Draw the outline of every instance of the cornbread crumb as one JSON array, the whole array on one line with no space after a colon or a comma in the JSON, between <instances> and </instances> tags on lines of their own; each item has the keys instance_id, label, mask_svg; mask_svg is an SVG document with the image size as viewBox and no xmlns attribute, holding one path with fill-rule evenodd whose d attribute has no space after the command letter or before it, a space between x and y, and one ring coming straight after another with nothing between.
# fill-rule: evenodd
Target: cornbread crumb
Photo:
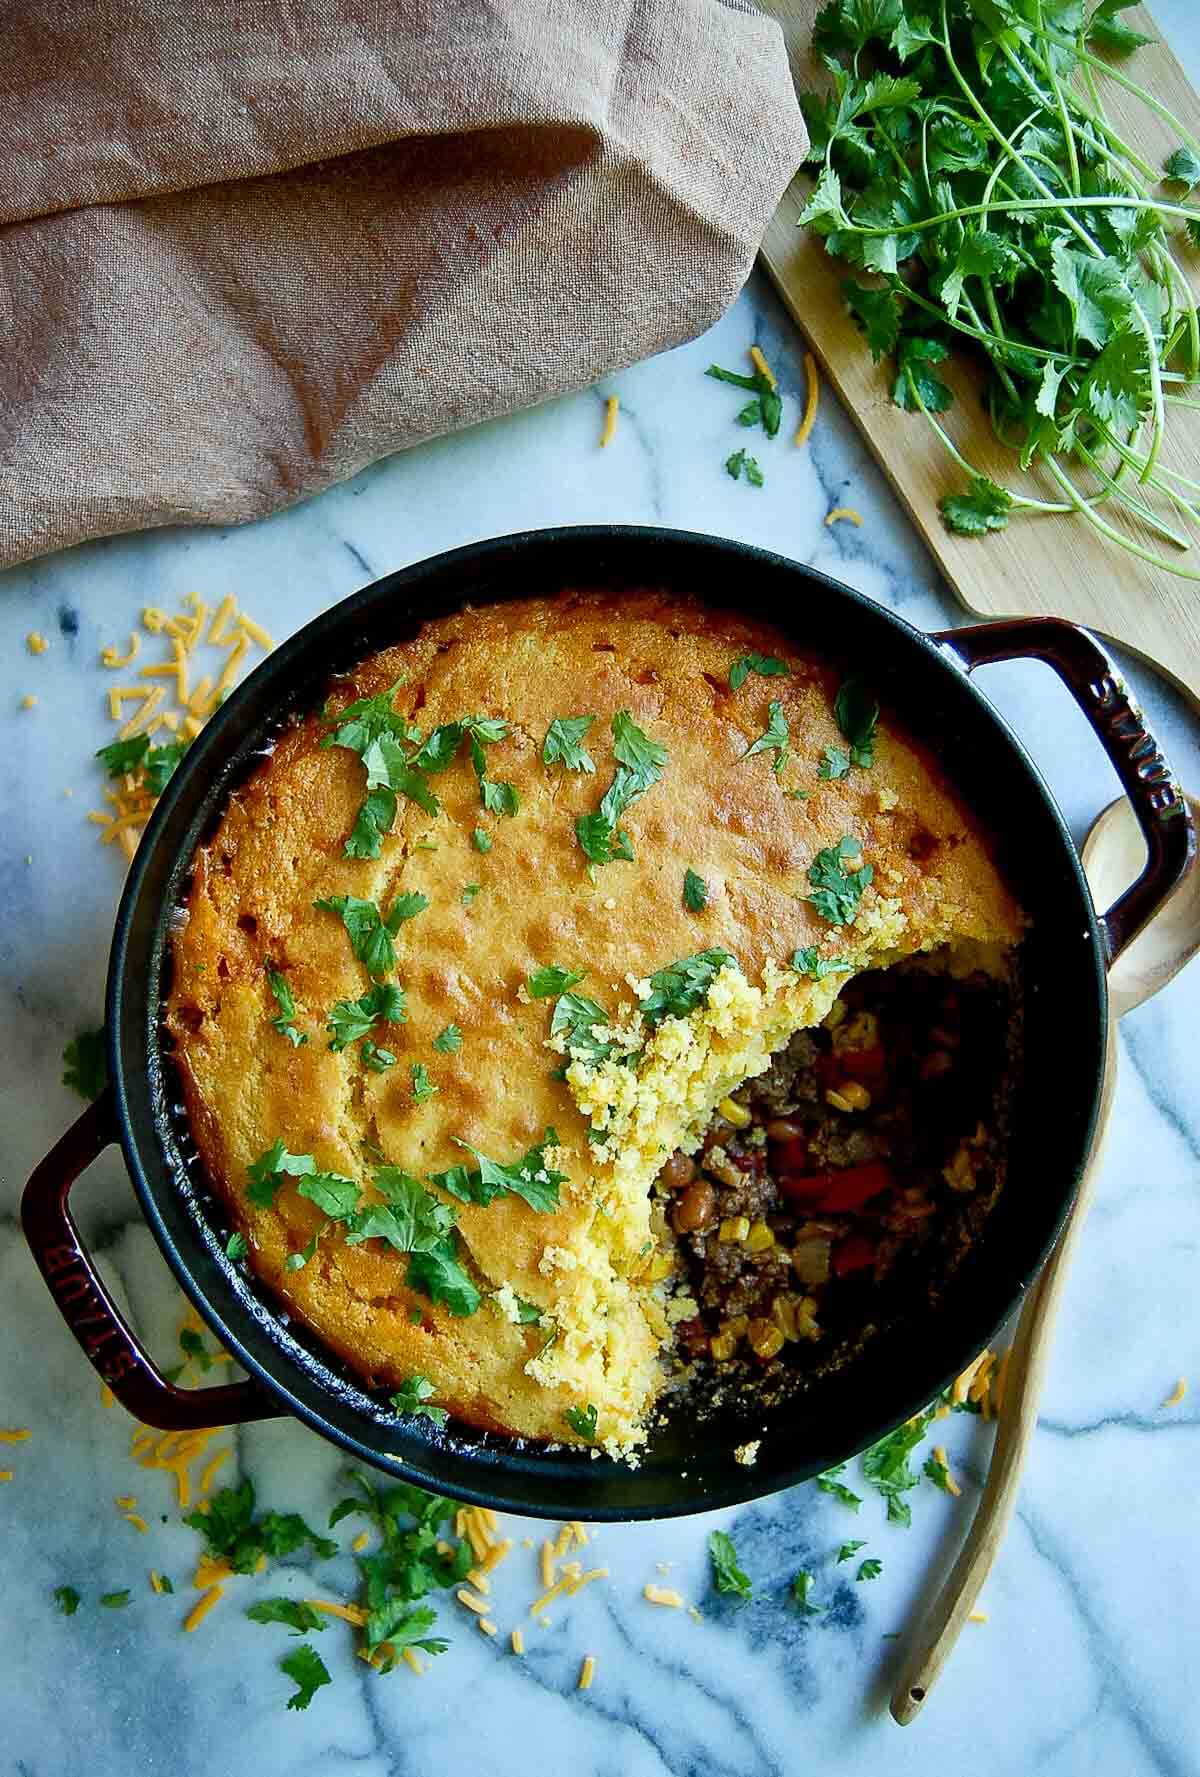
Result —
<instances>
[{"instance_id":1,"label":"cornbread crumb","mask_svg":"<svg viewBox=\"0 0 1200 1777\"><path fill-rule=\"evenodd\" d=\"M880 786L876 793L877 804L881 812L889 812L895 810L899 805L899 794L888 786Z\"/></svg>"},{"instance_id":2,"label":"cornbread crumb","mask_svg":"<svg viewBox=\"0 0 1200 1777\"><path fill-rule=\"evenodd\" d=\"M756 1462L762 1439L756 1439L735 1447L734 1452L735 1462L742 1466L751 1467Z\"/></svg>"}]
</instances>

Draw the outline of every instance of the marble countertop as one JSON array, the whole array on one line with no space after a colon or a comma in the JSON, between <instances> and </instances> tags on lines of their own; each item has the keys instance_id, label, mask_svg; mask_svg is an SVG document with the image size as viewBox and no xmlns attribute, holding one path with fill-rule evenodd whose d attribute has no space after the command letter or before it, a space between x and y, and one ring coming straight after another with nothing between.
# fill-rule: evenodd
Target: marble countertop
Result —
<instances>
[{"instance_id":1,"label":"marble countertop","mask_svg":"<svg viewBox=\"0 0 1200 1777\"><path fill-rule=\"evenodd\" d=\"M962 1500L921 1484L909 1531L888 1524L874 1494L857 1517L809 1484L740 1511L660 1525L603 1527L592 1556L611 1576L555 1608L549 1629L530 1623L535 1558L519 1542L544 1527L510 1519L517 1550L495 1579L496 1642L479 1635L452 1601L439 1612L453 1649L420 1680L405 1670L380 1680L354 1659L339 1623L317 1643L335 1681L303 1715L285 1710L284 1632L247 1622L242 1607L264 1582L243 1581L193 1637L181 1634L198 1539L180 1524L169 1475L134 1468L123 1410L109 1410L32 1266L15 1217L24 1177L81 1108L59 1081L63 1042L98 1019L122 861L84 820L101 787L90 754L110 737L98 649L128 634L143 606L233 593L280 638L369 579L444 548L526 527L599 521L654 523L742 538L815 565L927 628L963 620L845 418L827 392L809 450L764 447L765 488L732 483L720 465L731 447L729 400L701 374L711 360L737 365L757 340L775 368L793 415L803 390L797 337L757 277L712 334L584 393L406 454L296 510L241 531L169 531L92 545L9 572L0 582L0 981L6 1037L0 1053L0 1425L31 1427L29 1442L0 1447L0 1586L8 1629L0 1672L0 1773L34 1777L144 1773L220 1777L242 1770L428 1777L469 1768L504 1777L567 1766L581 1776L763 1777L794 1770L1183 1777L1200 1771L1200 1583L1196 1563L1200 1385L1175 1409L1160 1406L1181 1372L1200 1380L1200 1202L1199 969L1122 1023L1120 1080L1109 1157L1071 1281L1020 1508L983 1601L989 1621L971 1626L919 1723L902 1732L885 1717L888 1683L916 1603L944 1574L976 1500L992 1434L976 1420L957 1415L944 1429ZM1080 714L1047 670L1014 664L987 670L982 682L1041 764L1078 839L1117 786ZM118 1296L147 1342L168 1362L182 1304L111 1149L76 1190L77 1213ZM252 1476L262 1503L323 1519L344 1490L340 1455L293 1421L240 1429L221 1477ZM1200 785L1200 733L1159 679L1128 667L1155 729L1185 782ZM730 1529L757 1596L745 1607L710 1591L704 1539L717 1524ZM290 1558L267 1591L349 1597L354 1573L346 1557L319 1571ZM864 1538L884 1571L863 1584L833 1554L845 1537ZM671 1584L700 1607L700 1620L643 1602L646 1581ZM811 1568L822 1614L802 1618L786 1594L796 1569ZM621 395L620 431L603 456L595 448L605 394ZM1200 46L1186 0L1174 0L1174 40L1195 64ZM111 1502L134 1493L150 1528L141 1536ZM822 522L831 507L849 502L864 515L862 530ZM86 1598L70 1620L50 1600L64 1582ZM99 1593L131 1587L126 1610L97 1609ZM594 1687L575 1690L582 1654L597 1656ZM507 1628L526 1623L526 1658L507 1652ZM149 1590L149 1567L174 1576L173 1598ZM51 645L35 660L23 644L35 628Z\"/></svg>"}]
</instances>

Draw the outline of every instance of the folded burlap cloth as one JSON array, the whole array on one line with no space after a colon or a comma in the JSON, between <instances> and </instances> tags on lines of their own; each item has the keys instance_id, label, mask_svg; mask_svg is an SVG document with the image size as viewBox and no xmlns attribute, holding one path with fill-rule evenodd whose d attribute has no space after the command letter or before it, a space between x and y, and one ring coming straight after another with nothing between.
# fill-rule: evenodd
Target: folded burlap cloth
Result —
<instances>
[{"instance_id":1,"label":"folded burlap cloth","mask_svg":"<svg viewBox=\"0 0 1200 1777\"><path fill-rule=\"evenodd\" d=\"M331 0L29 0L16 11L0 63L0 565L91 537L176 522L243 522L305 497L412 443L577 387L706 329L738 293L771 213L804 151L805 137L778 27L734 0Z\"/></svg>"}]
</instances>

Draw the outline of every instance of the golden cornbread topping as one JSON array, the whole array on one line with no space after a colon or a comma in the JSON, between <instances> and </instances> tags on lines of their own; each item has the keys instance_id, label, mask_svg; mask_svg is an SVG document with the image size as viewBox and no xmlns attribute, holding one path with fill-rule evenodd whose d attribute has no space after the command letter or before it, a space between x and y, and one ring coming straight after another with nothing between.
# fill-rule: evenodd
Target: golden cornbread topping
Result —
<instances>
[{"instance_id":1,"label":"golden cornbread topping","mask_svg":"<svg viewBox=\"0 0 1200 1777\"><path fill-rule=\"evenodd\" d=\"M174 947L166 1019L200 1156L231 1214L233 1254L370 1384L399 1392L400 1405L524 1435L629 1450L642 1440L677 1315L651 1186L670 1155L698 1147L717 1105L769 1066L796 1031L819 1024L856 973L947 947L951 971L1003 973L1022 922L968 813L862 684L799 652L772 628L662 594L570 593L473 609L426 624L414 640L371 656L331 688L326 707L291 724L200 849Z\"/></svg>"}]
</instances>

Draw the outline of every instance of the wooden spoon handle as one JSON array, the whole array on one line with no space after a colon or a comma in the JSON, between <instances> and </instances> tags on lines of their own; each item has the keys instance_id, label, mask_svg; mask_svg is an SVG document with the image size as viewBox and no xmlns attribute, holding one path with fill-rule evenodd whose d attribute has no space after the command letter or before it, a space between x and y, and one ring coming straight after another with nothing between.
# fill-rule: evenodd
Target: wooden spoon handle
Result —
<instances>
[{"instance_id":1,"label":"wooden spoon handle","mask_svg":"<svg viewBox=\"0 0 1200 1777\"><path fill-rule=\"evenodd\" d=\"M1110 1017L1101 1096L1091 1150L1077 1193L1058 1240L1022 1309L1009 1361L1002 1412L986 1485L967 1538L952 1570L917 1631L890 1701L891 1716L903 1726L915 1719L953 1649L995 1560L1014 1511L1027 1451L1033 1435L1062 1292L1096 1178L1101 1169L1117 1075L1116 1019Z\"/></svg>"}]
</instances>

